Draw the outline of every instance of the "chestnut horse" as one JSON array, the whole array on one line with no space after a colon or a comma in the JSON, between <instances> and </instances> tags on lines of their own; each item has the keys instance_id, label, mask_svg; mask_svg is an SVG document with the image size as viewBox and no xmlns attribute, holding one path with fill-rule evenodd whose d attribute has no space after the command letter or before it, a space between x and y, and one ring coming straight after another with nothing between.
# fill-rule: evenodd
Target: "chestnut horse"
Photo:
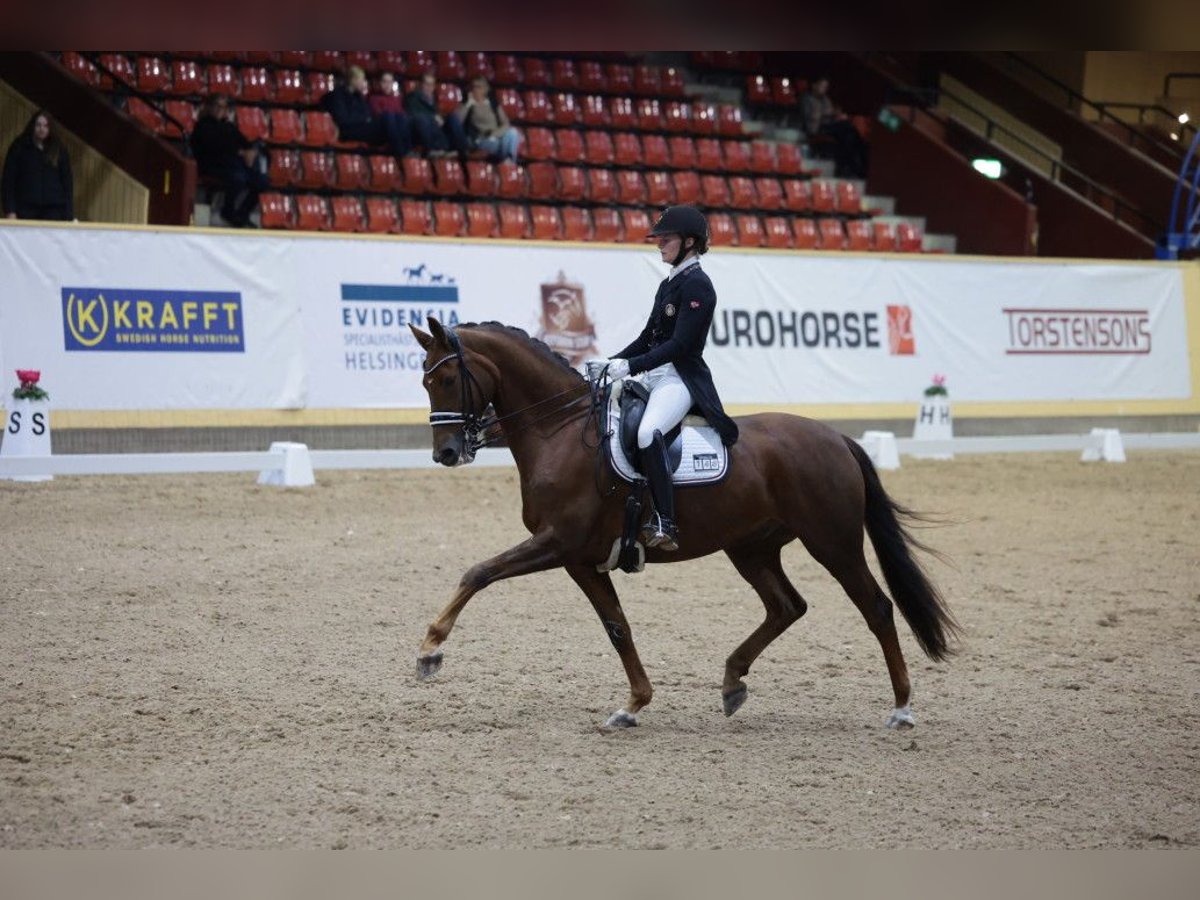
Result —
<instances>
[{"instance_id":1,"label":"chestnut horse","mask_svg":"<svg viewBox=\"0 0 1200 900\"><path fill-rule=\"evenodd\" d=\"M797 538L842 586L881 644L896 700L887 727L912 728L910 680L894 624L892 603L870 572L864 554L863 529L870 536L891 594L923 650L936 661L946 657L959 626L910 551L917 544L899 521L914 515L886 495L869 457L853 440L816 421L783 413L739 417L740 439L730 450L730 474L718 484L677 489L678 551L647 550L648 563L682 562L723 550L766 608L766 618L727 658L722 689L724 714L733 715L746 699L745 675L763 650L806 612L807 604L781 568L781 549ZM630 684L630 699L605 722L610 727L632 727L653 694L609 573L600 571L622 529L626 493L610 470L599 468L596 389L560 356L521 330L496 323L466 324L452 330L430 317L429 332L409 326L426 353L423 383L430 397L434 461L449 467L469 463L485 441L484 430L500 427L519 471L523 521L532 536L509 550L468 569L447 605L430 626L418 653L417 677L431 678L442 666L443 644L469 599L491 582L562 566L590 600L623 664ZM490 403L496 415L483 418Z\"/></svg>"}]
</instances>

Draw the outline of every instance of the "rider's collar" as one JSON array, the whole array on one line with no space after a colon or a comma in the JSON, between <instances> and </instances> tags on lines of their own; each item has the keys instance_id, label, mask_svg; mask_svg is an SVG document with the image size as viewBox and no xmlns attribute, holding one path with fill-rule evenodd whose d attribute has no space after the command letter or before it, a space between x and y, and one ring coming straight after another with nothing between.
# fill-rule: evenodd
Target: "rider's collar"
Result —
<instances>
[{"instance_id":1,"label":"rider's collar","mask_svg":"<svg viewBox=\"0 0 1200 900\"><path fill-rule=\"evenodd\" d=\"M691 256L677 266L673 267L667 279L670 280L689 268L694 265L699 265L700 261L699 256Z\"/></svg>"}]
</instances>

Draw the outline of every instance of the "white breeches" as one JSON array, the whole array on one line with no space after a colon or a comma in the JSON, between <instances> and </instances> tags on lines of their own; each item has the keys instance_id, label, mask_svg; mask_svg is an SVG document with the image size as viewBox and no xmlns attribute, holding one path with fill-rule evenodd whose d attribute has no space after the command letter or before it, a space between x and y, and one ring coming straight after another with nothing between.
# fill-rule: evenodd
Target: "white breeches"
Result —
<instances>
[{"instance_id":1,"label":"white breeches","mask_svg":"<svg viewBox=\"0 0 1200 900\"><path fill-rule=\"evenodd\" d=\"M656 430L665 434L685 418L693 403L690 393L673 364L668 363L644 373L639 377L651 392L638 432L638 447L643 450L651 444Z\"/></svg>"}]
</instances>

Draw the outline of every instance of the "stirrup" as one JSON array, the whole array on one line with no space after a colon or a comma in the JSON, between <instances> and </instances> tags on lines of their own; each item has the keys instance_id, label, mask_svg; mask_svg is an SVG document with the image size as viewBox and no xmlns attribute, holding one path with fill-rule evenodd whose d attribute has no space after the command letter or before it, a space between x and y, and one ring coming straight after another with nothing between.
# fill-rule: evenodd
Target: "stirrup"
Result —
<instances>
[{"instance_id":1,"label":"stirrup","mask_svg":"<svg viewBox=\"0 0 1200 900\"><path fill-rule=\"evenodd\" d=\"M648 548L658 548L668 552L678 550L677 529L671 521L662 518L658 513L654 512L651 519L643 526L641 533L643 544Z\"/></svg>"}]
</instances>

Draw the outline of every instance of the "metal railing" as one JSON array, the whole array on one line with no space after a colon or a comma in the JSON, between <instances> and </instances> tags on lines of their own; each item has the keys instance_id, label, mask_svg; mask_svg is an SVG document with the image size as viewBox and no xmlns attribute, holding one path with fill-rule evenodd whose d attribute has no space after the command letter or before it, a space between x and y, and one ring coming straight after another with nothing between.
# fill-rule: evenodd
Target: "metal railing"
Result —
<instances>
[{"instance_id":1,"label":"metal railing","mask_svg":"<svg viewBox=\"0 0 1200 900\"><path fill-rule=\"evenodd\" d=\"M119 85L122 90L113 92L114 99L123 99L122 95L131 95L141 100L154 109L180 131L183 155L191 159L192 154L187 128L184 123L167 111L165 105L153 95L141 90L135 85L126 80L124 76L107 67L100 59L100 53L79 51L80 55L93 65L101 74L109 77L115 85ZM122 111L131 116L126 105Z\"/></svg>"}]
</instances>

